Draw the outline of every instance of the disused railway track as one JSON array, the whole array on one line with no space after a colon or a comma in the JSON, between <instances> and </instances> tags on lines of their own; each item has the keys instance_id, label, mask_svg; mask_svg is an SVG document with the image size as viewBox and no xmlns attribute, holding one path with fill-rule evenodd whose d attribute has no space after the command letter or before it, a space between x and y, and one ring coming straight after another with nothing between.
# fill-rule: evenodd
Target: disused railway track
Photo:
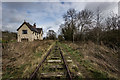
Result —
<instances>
[{"instance_id":1,"label":"disused railway track","mask_svg":"<svg viewBox=\"0 0 120 80\"><path fill-rule=\"evenodd\" d=\"M63 53L60 48L60 46L59 48L57 44L56 46L55 46L49 50L47 54L45 55L43 59L31 75L29 79L29 80L33 80L46 79L46 78L49 79L53 78L56 79L62 79L63 78L68 80L72 80L72 77L70 71L68 67L67 62L64 57L63 54ZM47 72L52 71L52 73L47 74L43 72L45 72L49 71ZM46 65L47 67L48 68L45 67ZM49 68L48 70L46 69ZM54 60L51 60L52 59Z\"/></svg>"}]
</instances>

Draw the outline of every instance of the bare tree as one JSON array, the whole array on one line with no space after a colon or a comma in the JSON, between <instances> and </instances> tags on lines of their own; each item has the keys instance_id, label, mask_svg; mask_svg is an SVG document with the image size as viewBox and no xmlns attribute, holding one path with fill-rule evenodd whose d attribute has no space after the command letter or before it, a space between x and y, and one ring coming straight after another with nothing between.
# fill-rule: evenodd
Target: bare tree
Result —
<instances>
[{"instance_id":1,"label":"bare tree","mask_svg":"<svg viewBox=\"0 0 120 80\"><path fill-rule=\"evenodd\" d=\"M47 39L54 40L56 39L56 32L55 34L54 30L49 30L47 34Z\"/></svg>"},{"instance_id":2,"label":"bare tree","mask_svg":"<svg viewBox=\"0 0 120 80\"><path fill-rule=\"evenodd\" d=\"M111 26L112 24L112 28L114 31L117 27L117 14L116 16L112 16L111 20L112 18L112 23Z\"/></svg>"},{"instance_id":3,"label":"bare tree","mask_svg":"<svg viewBox=\"0 0 120 80\"><path fill-rule=\"evenodd\" d=\"M120 20L118 18L118 24L117 22L118 30L120 30Z\"/></svg>"},{"instance_id":4,"label":"bare tree","mask_svg":"<svg viewBox=\"0 0 120 80\"><path fill-rule=\"evenodd\" d=\"M70 30L72 34L72 40L74 43L74 35L76 28L75 23L76 25L75 21L76 23L76 10L74 9L69 9L67 12L67 14L64 14L63 17L65 21L65 26L68 26L66 27L69 31ZM72 30L73 31L71 31L71 30Z\"/></svg>"},{"instance_id":5,"label":"bare tree","mask_svg":"<svg viewBox=\"0 0 120 80\"><path fill-rule=\"evenodd\" d=\"M112 16L106 18L105 20L106 22L105 21L106 25L106 29L107 31L119 29L120 23L120 17L116 15L112 15Z\"/></svg>"},{"instance_id":6,"label":"bare tree","mask_svg":"<svg viewBox=\"0 0 120 80\"><path fill-rule=\"evenodd\" d=\"M101 42L100 41L101 33L102 28L101 23L103 19L102 18L101 13L99 7L97 8L96 19L96 33L97 31L96 36L97 43Z\"/></svg>"},{"instance_id":7,"label":"bare tree","mask_svg":"<svg viewBox=\"0 0 120 80\"><path fill-rule=\"evenodd\" d=\"M81 35L88 30L90 30L88 29L92 26L91 23L92 25L93 16L93 12L89 10L85 9L86 10L83 10L77 14L77 27L78 31L82 34Z\"/></svg>"},{"instance_id":8,"label":"bare tree","mask_svg":"<svg viewBox=\"0 0 120 80\"><path fill-rule=\"evenodd\" d=\"M107 32L108 31L111 30L111 23L112 21L110 17L107 17L105 20L106 26L105 24L106 27Z\"/></svg>"}]
</instances>

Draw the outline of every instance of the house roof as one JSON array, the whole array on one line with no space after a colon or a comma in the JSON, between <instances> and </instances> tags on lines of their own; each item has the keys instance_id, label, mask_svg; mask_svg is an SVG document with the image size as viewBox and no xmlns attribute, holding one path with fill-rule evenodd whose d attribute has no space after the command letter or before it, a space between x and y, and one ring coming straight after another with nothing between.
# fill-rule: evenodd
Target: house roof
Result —
<instances>
[{"instance_id":1,"label":"house roof","mask_svg":"<svg viewBox=\"0 0 120 80\"><path fill-rule=\"evenodd\" d=\"M25 23L27 25L30 30L36 32L41 33L42 29L43 28L36 28L27 22L25 22L16 30L18 31Z\"/></svg>"},{"instance_id":2,"label":"house roof","mask_svg":"<svg viewBox=\"0 0 120 80\"><path fill-rule=\"evenodd\" d=\"M36 28L38 32L41 32L42 30L42 28Z\"/></svg>"}]
</instances>

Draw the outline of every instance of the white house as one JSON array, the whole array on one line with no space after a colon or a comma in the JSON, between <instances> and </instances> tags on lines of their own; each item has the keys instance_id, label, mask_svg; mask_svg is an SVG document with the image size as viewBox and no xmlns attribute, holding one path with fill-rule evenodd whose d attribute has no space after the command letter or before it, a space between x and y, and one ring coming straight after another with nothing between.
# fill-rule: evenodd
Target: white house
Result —
<instances>
[{"instance_id":1,"label":"white house","mask_svg":"<svg viewBox=\"0 0 120 80\"><path fill-rule=\"evenodd\" d=\"M43 32L42 28L36 28L36 24L35 23L32 25L25 21L24 21L22 25L17 29L18 33L17 35L18 39L18 42L20 42L24 40L30 41L39 40L43 40Z\"/></svg>"}]
</instances>

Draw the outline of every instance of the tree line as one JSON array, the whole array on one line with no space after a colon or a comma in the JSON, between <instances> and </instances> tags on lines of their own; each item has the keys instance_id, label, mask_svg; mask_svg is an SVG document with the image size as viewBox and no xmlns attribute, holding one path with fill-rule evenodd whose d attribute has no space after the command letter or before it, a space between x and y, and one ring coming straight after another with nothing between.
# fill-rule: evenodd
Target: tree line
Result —
<instances>
[{"instance_id":1,"label":"tree line","mask_svg":"<svg viewBox=\"0 0 120 80\"><path fill-rule=\"evenodd\" d=\"M64 22L65 23L60 25L60 35L58 37L59 40L65 40L74 42L75 41L84 41L82 42L88 41L92 41L98 44L101 44L101 42L105 44L113 44L119 46L120 46L120 18L119 16L114 14L114 15L109 16L105 18L103 18L103 15L99 8L94 12L93 11L86 9L82 10L78 12L74 9L69 9L66 14L63 15Z\"/></svg>"},{"instance_id":2,"label":"tree line","mask_svg":"<svg viewBox=\"0 0 120 80\"><path fill-rule=\"evenodd\" d=\"M63 40L75 42L80 41L82 42L91 41L98 44L105 43L103 44L115 45L120 47L120 17L118 15L114 14L109 16L107 15L109 17L104 17L105 15L101 12L99 8L97 8L97 10L93 12L94 11L86 9L79 11L79 12L74 9L71 9L67 10L67 12L63 15L64 23L60 25L60 30L59 28L60 34L58 36L58 40L60 41L64 41ZM49 31L48 34L48 38L52 39L57 39L55 38L56 34L56 33L53 32L55 31L51 31L53 34L53 36L49 35ZM54 38L53 37L54 35Z\"/></svg>"}]
</instances>

